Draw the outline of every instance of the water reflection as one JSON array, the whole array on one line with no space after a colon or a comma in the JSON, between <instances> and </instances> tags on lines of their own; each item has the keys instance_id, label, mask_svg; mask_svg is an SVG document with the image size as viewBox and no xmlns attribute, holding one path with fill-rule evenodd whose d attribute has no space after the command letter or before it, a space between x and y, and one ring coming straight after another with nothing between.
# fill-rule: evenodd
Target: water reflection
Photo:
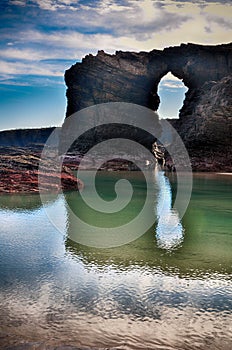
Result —
<instances>
[{"instance_id":1,"label":"water reflection","mask_svg":"<svg viewBox=\"0 0 232 350\"><path fill-rule=\"evenodd\" d=\"M183 242L184 232L177 210L172 208L172 191L170 183L165 174L157 169L153 172L151 171L146 174L146 179L144 179L143 173L137 172L132 174L127 172L113 174L99 174L99 189L105 202L110 209L115 193L114 186L121 177L130 181L134 192L132 197L128 191L128 187L124 188L120 195L122 200L130 198L130 202L121 210L114 212L103 213L88 206L77 193L67 194L65 197L68 216L68 237L73 241L92 246L111 247L128 243L138 238L151 227L150 222L157 222L155 230L158 247L170 251L177 248ZM93 194L87 192L87 201ZM85 184L89 181L87 172ZM145 205L149 207L149 211L144 209ZM142 209L146 216L144 218L144 214L140 216ZM146 196L150 196L147 201ZM96 240L97 244L93 244ZM95 202L98 203L96 198Z\"/></svg>"},{"instance_id":2,"label":"water reflection","mask_svg":"<svg viewBox=\"0 0 232 350\"><path fill-rule=\"evenodd\" d=\"M144 176L144 172L117 172L115 173L99 172L96 178L96 187L99 194L95 194L91 191L92 187L88 191L88 176L92 178L91 172L83 172L84 180L82 179L86 185L85 201L79 193L66 194L65 196L68 219L67 233L69 238L84 245L101 248L117 247L131 242L140 237L153 225L155 218L154 202L157 197L157 185L154 180L153 173L149 171ZM119 196L122 203L127 203L124 207L116 210L111 210L111 204L115 202ZM108 206L109 210L103 212L98 206L98 198ZM116 192L117 186L121 180L126 184L121 187L120 193ZM94 202L94 207L89 205L88 202Z\"/></svg>"},{"instance_id":3,"label":"water reflection","mask_svg":"<svg viewBox=\"0 0 232 350\"><path fill-rule=\"evenodd\" d=\"M70 221L69 210L67 207L67 227L66 250L74 257L80 258L88 266L94 266L102 270L110 264L120 269L129 269L131 265L135 266L154 268L167 273L175 274L184 278L196 278L207 274L231 272L231 252L227 241L231 239L232 214L228 210L230 204L231 192L228 191L229 181L227 186L224 180L220 183L216 180L206 182L203 176L194 180L194 188L191 203L181 223L177 212L172 209L173 188L175 188L175 177L167 178L162 172L153 174L154 195L151 205L154 209L152 214L156 215L157 209L157 221L144 235L128 244L110 249L95 249L75 242L75 235L79 228ZM101 224L117 224L117 217L107 216L103 222L102 217L92 211L87 211L85 206L81 205L80 199L76 193L66 193L65 202L69 204L70 208L84 219ZM146 193L143 180L138 174L134 173L129 175L134 177L134 185L136 192L133 205L121 213L121 221L130 219L141 207ZM102 173L98 180L106 192L119 175L114 173L114 181L110 180L111 175ZM212 193L218 187L223 189L221 194L218 188L217 195L220 199L212 209ZM214 220L214 226L210 225ZM223 265L221 262L223 255Z\"/></svg>"},{"instance_id":4,"label":"water reflection","mask_svg":"<svg viewBox=\"0 0 232 350\"><path fill-rule=\"evenodd\" d=\"M18 211L22 211L29 210L27 211L35 210L39 209L42 205L40 198L38 195L33 195L29 194L25 195L6 194L2 194L0 197L0 209L3 210Z\"/></svg>"},{"instance_id":5,"label":"water reflection","mask_svg":"<svg viewBox=\"0 0 232 350\"><path fill-rule=\"evenodd\" d=\"M165 249L169 251L180 246L183 241L184 237L184 230L180 220L179 215L176 209L172 208L172 189L168 178L164 174L164 172L159 171L155 171L155 179L158 185L157 215L158 219L156 230L157 244L159 248Z\"/></svg>"},{"instance_id":6,"label":"water reflection","mask_svg":"<svg viewBox=\"0 0 232 350\"><path fill-rule=\"evenodd\" d=\"M27 211L30 212L34 210L36 211L37 210L41 209L42 205L41 199L39 195L37 194L1 194L0 197L0 210L5 210L21 212ZM57 200L57 195L49 194L51 195L47 196L46 205L49 205L53 203Z\"/></svg>"},{"instance_id":7,"label":"water reflection","mask_svg":"<svg viewBox=\"0 0 232 350\"><path fill-rule=\"evenodd\" d=\"M9 344L18 344L24 340L34 342L41 341L56 345L65 344L91 348L154 349L158 348L173 349L202 349L211 348L230 349L231 345L232 300L231 277L231 227L232 223L231 196L231 180L223 181L212 179L195 178L193 194L189 209L182 224L185 229L184 241L180 244L179 249L161 249L154 234L156 227L154 226L138 239L121 247L105 249L98 249L84 246L74 242L65 235L61 236L47 218L43 208L20 211L10 210L0 210L0 244L1 248L0 261L0 299L1 349L9 348ZM59 196L57 201L48 203L50 210L56 213L57 221L69 220L64 202L74 200L73 193L66 193L65 197ZM143 193L144 189L140 180L136 179L138 198ZM170 189L170 183L165 183L165 177L161 174L160 183L166 190ZM167 203L170 210L171 196L167 195ZM103 174L102 180L106 189L106 179ZM157 198L161 187L157 187ZM8 206L4 198L4 207ZM157 201L155 205L159 209Z\"/></svg>"}]
</instances>

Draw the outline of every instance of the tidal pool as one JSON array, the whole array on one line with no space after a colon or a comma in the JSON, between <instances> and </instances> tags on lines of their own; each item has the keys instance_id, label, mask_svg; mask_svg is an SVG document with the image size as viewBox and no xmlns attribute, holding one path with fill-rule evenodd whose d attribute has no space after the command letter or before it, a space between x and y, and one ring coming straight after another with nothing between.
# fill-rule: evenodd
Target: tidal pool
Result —
<instances>
[{"instance_id":1,"label":"tidal pool","mask_svg":"<svg viewBox=\"0 0 232 350\"><path fill-rule=\"evenodd\" d=\"M77 192L71 192L47 199L46 209L56 217L56 226L62 228L62 233L50 222L38 195L1 195L0 200L0 341L1 349L24 342L44 342L51 345L66 344L90 348L147 349L231 349L232 337L232 176L209 174L194 174L192 197L187 211L182 220L172 206L176 190L175 175L166 176L161 171L153 177L153 197L151 201L152 214L155 218L153 226L140 237L124 245L111 248L96 248L78 243L78 227L73 224L70 213L73 212L84 220L101 227L115 227L128 221L138 214L143 206L146 190L144 178L139 172L123 173L108 173L100 172L97 181L97 189L101 197L109 202L115 197L114 184L122 175L131 181L134 191L131 203L117 215L113 213L101 214L87 207ZM170 223L175 223L175 230L170 230ZM171 217L171 221L164 221L165 216Z\"/></svg>"}]
</instances>

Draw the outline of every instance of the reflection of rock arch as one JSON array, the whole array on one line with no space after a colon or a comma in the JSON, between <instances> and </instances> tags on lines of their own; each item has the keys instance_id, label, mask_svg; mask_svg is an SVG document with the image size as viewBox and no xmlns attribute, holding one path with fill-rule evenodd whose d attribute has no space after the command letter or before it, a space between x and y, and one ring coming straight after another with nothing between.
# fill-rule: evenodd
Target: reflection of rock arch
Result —
<instances>
[{"instance_id":1,"label":"reflection of rock arch","mask_svg":"<svg viewBox=\"0 0 232 350\"><path fill-rule=\"evenodd\" d=\"M178 226L177 231L173 231L174 235L167 231L169 228L165 221L165 215L172 214L174 220L178 220L178 214L165 205L163 206L165 210L162 210L163 197L154 198L154 205L156 208L158 216L161 215L161 221L158 217L156 222L144 235L128 244L117 247L100 249L81 244L74 241L75 233L71 231L75 229L79 235L79 229L72 220L69 210L72 210L84 219L89 216L85 206L78 199L80 194L68 192L64 197L66 204L67 225L65 245L66 251L83 262L86 267L102 270L110 264L119 270L130 270L131 266L145 266L151 269L159 269L167 273L175 274L184 277L187 275L196 278L208 272L213 273L231 273L230 251L225 252L225 245L223 240L217 243L217 249L212 249L208 243L206 243L204 233L209 227L207 220L199 225L200 229L195 229L196 223L202 215L204 217L204 210L198 203L197 207L191 203L185 216ZM162 173L160 176L160 192L165 185L168 192L171 188L168 179ZM173 189L176 185L175 180L175 176L170 177ZM166 200L171 201L171 196L167 193ZM210 181L209 188L213 189L214 183ZM174 255L172 248L178 249ZM221 257L225 257L221 265ZM186 233L182 232L182 226ZM163 226L164 231L160 230ZM175 195L175 189L172 194ZM214 244L214 240L210 243Z\"/></svg>"},{"instance_id":2,"label":"reflection of rock arch","mask_svg":"<svg viewBox=\"0 0 232 350\"><path fill-rule=\"evenodd\" d=\"M39 195L31 194L26 194L21 195L17 194L5 194L7 195L2 194L1 196L0 209L7 210L18 211L22 211L29 210L31 211L40 209L42 206L41 200Z\"/></svg>"}]
</instances>

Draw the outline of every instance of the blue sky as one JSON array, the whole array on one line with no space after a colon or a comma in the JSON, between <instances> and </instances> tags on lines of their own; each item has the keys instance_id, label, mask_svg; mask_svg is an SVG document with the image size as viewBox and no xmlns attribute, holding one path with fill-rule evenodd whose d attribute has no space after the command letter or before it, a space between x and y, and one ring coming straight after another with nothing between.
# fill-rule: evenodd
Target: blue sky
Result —
<instances>
[{"instance_id":1,"label":"blue sky","mask_svg":"<svg viewBox=\"0 0 232 350\"><path fill-rule=\"evenodd\" d=\"M217 44L230 42L232 37L231 0L197 0L193 1L181 0L89 0L0 0L0 130L16 128L51 126L61 125L64 118L66 105L64 77L64 71L77 61L79 61L88 53L96 54L98 50L102 49L109 53L113 53L118 50L148 51L189 42L204 44ZM182 83L169 74L160 84L159 90L163 97L160 112L161 116L174 117L181 103L185 90Z\"/></svg>"}]
</instances>

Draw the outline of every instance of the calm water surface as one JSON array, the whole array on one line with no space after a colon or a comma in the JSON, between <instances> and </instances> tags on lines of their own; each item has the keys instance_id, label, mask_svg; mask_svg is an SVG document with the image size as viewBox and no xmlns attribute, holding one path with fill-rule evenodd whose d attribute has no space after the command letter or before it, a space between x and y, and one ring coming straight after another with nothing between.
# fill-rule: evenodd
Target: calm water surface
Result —
<instances>
[{"instance_id":1,"label":"calm water surface","mask_svg":"<svg viewBox=\"0 0 232 350\"><path fill-rule=\"evenodd\" d=\"M90 347L128 349L231 349L232 335L232 176L211 174L195 174L191 203L182 221L172 207L172 203L175 196L175 178L159 173L154 178L154 199L153 203L155 223L144 235L130 243L116 248L100 249L88 247L74 242L78 229L74 227L70 219L70 208L86 221L105 227L116 226L130 220L141 210L146 192L144 178L137 172L123 175L131 180L135 192L130 205L118 215L100 214L85 206L79 194L73 192L49 199L46 207L56 214L57 221L64 230L63 235L51 224L37 195L0 196L0 342L1 348L24 341L44 341L49 344L66 344ZM99 192L104 199L111 200L115 195L113 187L120 174L100 173L97 183ZM175 231L170 233L170 228L160 215L162 193L166 193L165 200L162 204L165 208L165 215L171 215L174 222L178 222Z\"/></svg>"}]
</instances>

